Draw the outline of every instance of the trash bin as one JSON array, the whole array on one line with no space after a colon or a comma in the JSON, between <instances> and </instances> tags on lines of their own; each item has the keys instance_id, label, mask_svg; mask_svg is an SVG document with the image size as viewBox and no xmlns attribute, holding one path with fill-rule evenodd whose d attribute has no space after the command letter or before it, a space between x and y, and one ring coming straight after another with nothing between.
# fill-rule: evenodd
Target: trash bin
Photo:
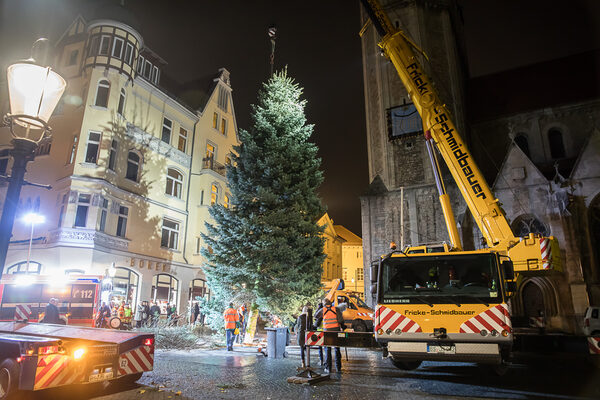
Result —
<instances>
[{"instance_id":1,"label":"trash bin","mask_svg":"<svg viewBox=\"0 0 600 400\"><path fill-rule=\"evenodd\" d=\"M285 351L289 338L289 333L286 327L280 328L266 328L267 332L267 351L268 357L273 358L282 358L287 355Z\"/></svg>"}]
</instances>

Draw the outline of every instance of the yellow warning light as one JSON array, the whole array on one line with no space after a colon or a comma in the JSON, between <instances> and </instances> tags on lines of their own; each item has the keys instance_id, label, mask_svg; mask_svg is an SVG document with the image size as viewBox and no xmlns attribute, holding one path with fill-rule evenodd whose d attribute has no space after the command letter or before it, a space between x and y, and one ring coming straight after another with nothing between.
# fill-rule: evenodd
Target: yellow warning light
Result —
<instances>
[{"instance_id":1,"label":"yellow warning light","mask_svg":"<svg viewBox=\"0 0 600 400\"><path fill-rule=\"evenodd\" d=\"M77 360L82 358L85 353L85 348L77 348L73 353L73 358Z\"/></svg>"}]
</instances>

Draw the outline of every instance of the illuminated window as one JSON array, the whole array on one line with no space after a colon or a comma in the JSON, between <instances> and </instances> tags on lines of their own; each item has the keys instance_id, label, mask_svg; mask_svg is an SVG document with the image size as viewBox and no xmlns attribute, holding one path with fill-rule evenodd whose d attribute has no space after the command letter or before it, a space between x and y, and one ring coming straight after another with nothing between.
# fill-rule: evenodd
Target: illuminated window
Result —
<instances>
[{"instance_id":1,"label":"illuminated window","mask_svg":"<svg viewBox=\"0 0 600 400\"><path fill-rule=\"evenodd\" d=\"M126 178L133 181L138 182L140 169L141 161L140 155L134 151L130 151L128 154Z\"/></svg>"},{"instance_id":2,"label":"illuminated window","mask_svg":"<svg viewBox=\"0 0 600 400\"><path fill-rule=\"evenodd\" d=\"M77 227L86 227L88 212L91 201L91 194L79 194L78 196L77 203L76 214L74 226Z\"/></svg>"},{"instance_id":3,"label":"illuminated window","mask_svg":"<svg viewBox=\"0 0 600 400\"><path fill-rule=\"evenodd\" d=\"M166 194L179 198L182 196L183 176L180 172L172 168L169 168L168 171L166 183Z\"/></svg>"},{"instance_id":4,"label":"illuminated window","mask_svg":"<svg viewBox=\"0 0 600 400\"><path fill-rule=\"evenodd\" d=\"M164 119L163 117L163 123L161 140L169 145L171 140L172 125L172 121L165 117Z\"/></svg>"},{"instance_id":5,"label":"illuminated window","mask_svg":"<svg viewBox=\"0 0 600 400\"><path fill-rule=\"evenodd\" d=\"M152 300L160 306L161 312L166 313L166 308L167 304L177 304L178 296L178 280L173 276L166 274L159 274L154 276L152 286Z\"/></svg>"},{"instance_id":6,"label":"illuminated window","mask_svg":"<svg viewBox=\"0 0 600 400\"><path fill-rule=\"evenodd\" d=\"M222 118L221 123L221 133L225 135L226 135L227 131L227 122L225 118Z\"/></svg>"},{"instance_id":7,"label":"illuminated window","mask_svg":"<svg viewBox=\"0 0 600 400\"><path fill-rule=\"evenodd\" d=\"M218 191L219 189L217 185L216 184L212 184L211 187L211 203L209 204L213 205L217 203L218 195Z\"/></svg>"},{"instance_id":8,"label":"illuminated window","mask_svg":"<svg viewBox=\"0 0 600 400\"><path fill-rule=\"evenodd\" d=\"M120 237L125 237L126 233L127 222L128 216L128 207L124 206L119 206L119 213L118 217L116 235Z\"/></svg>"},{"instance_id":9,"label":"illuminated window","mask_svg":"<svg viewBox=\"0 0 600 400\"><path fill-rule=\"evenodd\" d=\"M229 197L228 195L224 195L223 204L223 205L225 208L229 208Z\"/></svg>"},{"instance_id":10,"label":"illuminated window","mask_svg":"<svg viewBox=\"0 0 600 400\"><path fill-rule=\"evenodd\" d=\"M357 280L359 281L363 281L364 279L364 269L362 268L357 268Z\"/></svg>"},{"instance_id":11,"label":"illuminated window","mask_svg":"<svg viewBox=\"0 0 600 400\"><path fill-rule=\"evenodd\" d=\"M214 159L215 147L212 145L208 143L207 142L206 149L206 158L209 159Z\"/></svg>"},{"instance_id":12,"label":"illuminated window","mask_svg":"<svg viewBox=\"0 0 600 400\"><path fill-rule=\"evenodd\" d=\"M41 270L41 265L39 262L31 261L29 262L29 266L27 261L22 261L11 266L7 268L6 273L9 274L30 274L39 275Z\"/></svg>"},{"instance_id":13,"label":"illuminated window","mask_svg":"<svg viewBox=\"0 0 600 400\"><path fill-rule=\"evenodd\" d=\"M225 165L230 166L231 164L231 158L230 156L226 156L225 159Z\"/></svg>"},{"instance_id":14,"label":"illuminated window","mask_svg":"<svg viewBox=\"0 0 600 400\"><path fill-rule=\"evenodd\" d=\"M188 131L180 126L179 134L178 145L178 150L179 150L185 153L187 144Z\"/></svg>"},{"instance_id":15,"label":"illuminated window","mask_svg":"<svg viewBox=\"0 0 600 400\"><path fill-rule=\"evenodd\" d=\"M119 101L118 105L117 112L119 115L123 116L124 108L125 103L126 95L125 89L122 88L120 92Z\"/></svg>"},{"instance_id":16,"label":"illuminated window","mask_svg":"<svg viewBox=\"0 0 600 400\"><path fill-rule=\"evenodd\" d=\"M108 104L109 92L110 88L110 84L108 80L103 79L99 81L97 88L96 96L95 101L95 106L102 107L106 108Z\"/></svg>"},{"instance_id":17,"label":"illuminated window","mask_svg":"<svg viewBox=\"0 0 600 400\"><path fill-rule=\"evenodd\" d=\"M178 246L179 223L165 218L163 218L162 230L161 241L161 246L171 249L176 250Z\"/></svg>"},{"instance_id":18,"label":"illuminated window","mask_svg":"<svg viewBox=\"0 0 600 400\"><path fill-rule=\"evenodd\" d=\"M112 56L116 58L121 59L121 58L123 51L124 40L121 38L116 37L114 38Z\"/></svg>"},{"instance_id":19,"label":"illuminated window","mask_svg":"<svg viewBox=\"0 0 600 400\"><path fill-rule=\"evenodd\" d=\"M100 144L101 134L97 132L89 132L86 152L85 163L97 163Z\"/></svg>"}]
</instances>

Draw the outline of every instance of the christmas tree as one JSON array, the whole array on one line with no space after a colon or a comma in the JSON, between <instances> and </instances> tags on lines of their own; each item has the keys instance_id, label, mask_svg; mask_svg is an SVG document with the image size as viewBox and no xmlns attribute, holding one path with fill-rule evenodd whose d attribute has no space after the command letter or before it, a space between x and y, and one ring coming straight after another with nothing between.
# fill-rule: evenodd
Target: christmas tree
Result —
<instances>
[{"instance_id":1,"label":"christmas tree","mask_svg":"<svg viewBox=\"0 0 600 400\"><path fill-rule=\"evenodd\" d=\"M207 261L205 270L213 298L204 308L208 313L209 323L216 327L222 324L222 312L230 301L257 305L261 310L286 318L297 312L301 305L318 294L320 289L323 254L322 228L317 225L317 220L325 212L316 190L323 180L317 146L309 141L313 131L313 125L307 123L305 113L306 100L301 99L302 89L283 71L275 74L265 83L259 93L258 104L252 106L253 125L250 130L240 130L240 146L236 146L232 165L228 167L227 174L231 193L230 208L215 204L210 211L215 223L207 224L208 234L202 236L207 246L202 253Z\"/></svg>"}]
</instances>

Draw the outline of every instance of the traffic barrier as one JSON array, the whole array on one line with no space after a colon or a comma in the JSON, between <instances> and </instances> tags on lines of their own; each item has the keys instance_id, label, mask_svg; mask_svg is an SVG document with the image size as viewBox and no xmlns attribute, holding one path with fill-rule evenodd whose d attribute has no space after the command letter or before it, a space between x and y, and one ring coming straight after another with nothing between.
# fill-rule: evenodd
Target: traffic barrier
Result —
<instances>
[{"instance_id":1,"label":"traffic barrier","mask_svg":"<svg viewBox=\"0 0 600 400\"><path fill-rule=\"evenodd\" d=\"M29 320L32 314L32 312L31 307L27 304L16 304L15 308L14 319L15 320L20 321L25 320Z\"/></svg>"},{"instance_id":2,"label":"traffic barrier","mask_svg":"<svg viewBox=\"0 0 600 400\"><path fill-rule=\"evenodd\" d=\"M142 346L125 353L124 353L119 356L119 367L118 371L119 375L124 375L138 373L152 370L153 366L154 356L151 346Z\"/></svg>"}]
</instances>

